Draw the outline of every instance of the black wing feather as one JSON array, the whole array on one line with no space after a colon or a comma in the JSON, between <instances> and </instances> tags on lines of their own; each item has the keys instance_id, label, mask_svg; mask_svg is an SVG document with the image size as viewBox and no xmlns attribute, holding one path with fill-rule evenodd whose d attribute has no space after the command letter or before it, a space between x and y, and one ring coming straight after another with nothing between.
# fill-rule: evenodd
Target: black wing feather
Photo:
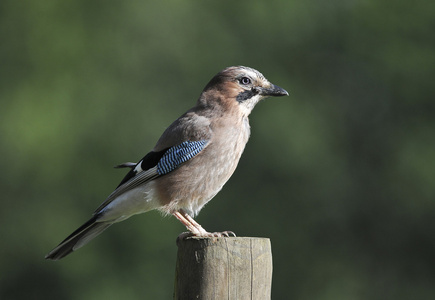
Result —
<instances>
[{"instance_id":1,"label":"black wing feather","mask_svg":"<svg viewBox=\"0 0 435 300\"><path fill-rule=\"evenodd\" d=\"M145 171L150 169L156 166L165 153L169 148L156 152L152 151L145 155L139 163L142 170ZM132 178L137 175L137 171L133 168L134 169L130 170L122 180L118 186L119 187L120 186Z\"/></svg>"},{"instance_id":2,"label":"black wing feather","mask_svg":"<svg viewBox=\"0 0 435 300\"><path fill-rule=\"evenodd\" d=\"M58 260L66 256L78 248L82 247L86 244L92 239L101 233L113 223L101 222L97 222L98 217L99 216L95 215L71 234L49 253L44 257L47 259ZM81 245L77 247L77 243L82 243Z\"/></svg>"}]
</instances>

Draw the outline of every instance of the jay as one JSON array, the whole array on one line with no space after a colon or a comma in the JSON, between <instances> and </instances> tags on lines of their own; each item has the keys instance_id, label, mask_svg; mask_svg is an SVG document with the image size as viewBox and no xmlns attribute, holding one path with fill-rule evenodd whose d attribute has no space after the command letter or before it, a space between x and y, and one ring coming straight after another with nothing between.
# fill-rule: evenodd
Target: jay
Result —
<instances>
[{"instance_id":1,"label":"jay","mask_svg":"<svg viewBox=\"0 0 435 300\"><path fill-rule=\"evenodd\" d=\"M201 93L196 105L172 123L164 132L152 150L137 163L125 163L116 167L131 168L119 185L96 210L91 218L46 255L46 259L58 260L78 249L86 244L113 224L125 220L133 215L157 209L165 214L171 214L185 225L190 235L203 237L216 236L227 236L233 232L212 233L208 232L192 218L216 195L234 172L250 135L249 115L258 102L267 97L288 95L287 91L271 83L257 70L242 66L234 66L224 69L212 78Z\"/></svg>"}]
</instances>

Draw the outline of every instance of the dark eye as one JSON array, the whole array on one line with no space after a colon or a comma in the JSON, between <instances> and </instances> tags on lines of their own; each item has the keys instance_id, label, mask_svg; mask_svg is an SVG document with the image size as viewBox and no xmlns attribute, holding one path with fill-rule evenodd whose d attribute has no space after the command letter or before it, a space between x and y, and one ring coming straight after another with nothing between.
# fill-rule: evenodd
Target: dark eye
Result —
<instances>
[{"instance_id":1,"label":"dark eye","mask_svg":"<svg viewBox=\"0 0 435 300\"><path fill-rule=\"evenodd\" d=\"M247 77L243 77L240 79L240 83L244 85L247 85L251 83L251 79Z\"/></svg>"}]
</instances>

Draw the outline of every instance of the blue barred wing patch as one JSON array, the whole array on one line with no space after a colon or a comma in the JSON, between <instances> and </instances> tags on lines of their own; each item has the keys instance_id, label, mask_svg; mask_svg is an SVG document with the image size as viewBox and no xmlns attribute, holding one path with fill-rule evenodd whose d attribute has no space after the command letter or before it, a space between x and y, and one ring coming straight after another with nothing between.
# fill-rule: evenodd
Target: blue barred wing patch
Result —
<instances>
[{"instance_id":1,"label":"blue barred wing patch","mask_svg":"<svg viewBox=\"0 0 435 300\"><path fill-rule=\"evenodd\" d=\"M157 174L162 175L167 174L175 169L181 164L187 161L195 156L201 152L204 148L208 142L207 140L202 140L200 141L187 141L180 144L176 146L170 148L163 156L160 160L157 165Z\"/></svg>"}]
</instances>

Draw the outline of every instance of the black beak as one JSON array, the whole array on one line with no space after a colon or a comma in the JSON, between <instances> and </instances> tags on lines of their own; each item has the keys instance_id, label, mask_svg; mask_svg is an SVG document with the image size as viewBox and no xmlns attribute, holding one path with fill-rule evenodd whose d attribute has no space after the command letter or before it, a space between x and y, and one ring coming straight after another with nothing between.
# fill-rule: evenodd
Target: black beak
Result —
<instances>
[{"instance_id":1,"label":"black beak","mask_svg":"<svg viewBox=\"0 0 435 300\"><path fill-rule=\"evenodd\" d=\"M288 96L289 94L286 90L280 87L273 84L270 84L272 85L268 88L265 88L261 89L260 94L266 96Z\"/></svg>"}]
</instances>

